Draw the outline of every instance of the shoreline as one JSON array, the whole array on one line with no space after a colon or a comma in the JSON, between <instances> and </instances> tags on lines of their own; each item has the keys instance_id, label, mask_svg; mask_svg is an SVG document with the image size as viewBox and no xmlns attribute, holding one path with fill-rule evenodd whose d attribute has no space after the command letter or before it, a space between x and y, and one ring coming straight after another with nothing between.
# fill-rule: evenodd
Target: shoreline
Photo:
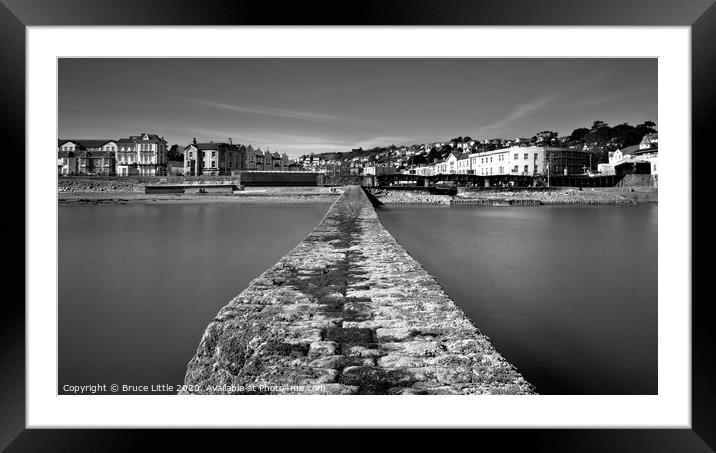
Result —
<instances>
[{"instance_id":1,"label":"shoreline","mask_svg":"<svg viewBox=\"0 0 716 453\"><path fill-rule=\"evenodd\" d=\"M410 205L427 205L449 207L471 207L494 206L524 207L543 206L634 206L646 203L658 203L658 190L632 190L628 188L595 188L580 189L576 188L556 188L552 190L509 190L501 189L472 191L460 188L457 195L446 195L432 194L425 190L391 190L379 187L366 189L381 204L387 206Z\"/></svg>"},{"instance_id":2,"label":"shoreline","mask_svg":"<svg viewBox=\"0 0 716 453\"><path fill-rule=\"evenodd\" d=\"M100 205L154 204L274 204L286 205L295 204L329 204L335 201L340 194L307 196L236 196L232 194L221 195L213 194L160 194L154 195L136 194L102 194L87 193L83 194L58 195L58 205L75 205L79 204Z\"/></svg>"},{"instance_id":3,"label":"shoreline","mask_svg":"<svg viewBox=\"0 0 716 453\"><path fill-rule=\"evenodd\" d=\"M255 204L279 204L283 205L294 204L329 204L335 201L346 189L342 187L333 188L327 187L253 187L232 193L208 193L204 194L194 193L172 194L146 194L142 192L98 191L76 191L70 192L62 191L58 192L58 204L65 205L81 204L102 205L152 204L180 204L203 203L216 204L220 203Z\"/></svg>"},{"instance_id":4,"label":"shoreline","mask_svg":"<svg viewBox=\"0 0 716 453\"><path fill-rule=\"evenodd\" d=\"M513 191L503 189L471 191L461 189L456 196L431 194L426 191L387 190L380 188L365 188L382 204L388 206L410 205L415 206L466 207L501 206L518 207L553 206L632 206L644 204L658 203L658 189L589 188L581 190L574 188L560 188L548 191L528 189ZM222 193L146 194L142 192L102 191L58 191L58 204L65 205L85 204L99 205L154 204L226 203L255 204L328 204L333 202L345 191L345 187L252 187L232 193Z\"/></svg>"}]
</instances>

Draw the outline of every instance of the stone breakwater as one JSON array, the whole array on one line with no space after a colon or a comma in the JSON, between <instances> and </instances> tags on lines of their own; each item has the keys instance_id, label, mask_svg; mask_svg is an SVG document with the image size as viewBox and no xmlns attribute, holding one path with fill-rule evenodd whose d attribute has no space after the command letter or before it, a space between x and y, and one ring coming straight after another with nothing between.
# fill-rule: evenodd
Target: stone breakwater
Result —
<instances>
[{"instance_id":1,"label":"stone breakwater","mask_svg":"<svg viewBox=\"0 0 716 453\"><path fill-rule=\"evenodd\" d=\"M293 250L272 267L250 283L249 287L222 309L206 329L195 356L189 362L185 379L186 393L201 394L311 393L316 394L531 394L535 390L508 361L503 358L425 270L397 242L383 227L363 191L355 186L350 188L333 204L320 224Z\"/></svg>"}]
</instances>

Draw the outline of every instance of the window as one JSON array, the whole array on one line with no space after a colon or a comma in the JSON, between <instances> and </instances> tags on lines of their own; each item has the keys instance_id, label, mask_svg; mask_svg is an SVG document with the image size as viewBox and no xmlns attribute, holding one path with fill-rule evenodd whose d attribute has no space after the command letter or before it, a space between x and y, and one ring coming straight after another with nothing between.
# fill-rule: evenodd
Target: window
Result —
<instances>
[{"instance_id":1,"label":"window","mask_svg":"<svg viewBox=\"0 0 716 453\"><path fill-rule=\"evenodd\" d=\"M524 165L524 172L527 173L529 172L529 165Z\"/></svg>"},{"instance_id":2,"label":"window","mask_svg":"<svg viewBox=\"0 0 716 453\"><path fill-rule=\"evenodd\" d=\"M518 154L514 154L514 160L518 160L519 159L519 155Z\"/></svg>"},{"instance_id":3,"label":"window","mask_svg":"<svg viewBox=\"0 0 716 453\"><path fill-rule=\"evenodd\" d=\"M538 157L538 153L534 153L534 159L537 160L539 156Z\"/></svg>"},{"instance_id":4,"label":"window","mask_svg":"<svg viewBox=\"0 0 716 453\"><path fill-rule=\"evenodd\" d=\"M193 152L191 151L189 151L188 156L190 158L194 157L193 156Z\"/></svg>"},{"instance_id":5,"label":"window","mask_svg":"<svg viewBox=\"0 0 716 453\"><path fill-rule=\"evenodd\" d=\"M490 163L492 163L492 157L490 157Z\"/></svg>"},{"instance_id":6,"label":"window","mask_svg":"<svg viewBox=\"0 0 716 453\"><path fill-rule=\"evenodd\" d=\"M216 156L216 151L212 151L212 158L215 158Z\"/></svg>"},{"instance_id":7,"label":"window","mask_svg":"<svg viewBox=\"0 0 716 453\"><path fill-rule=\"evenodd\" d=\"M517 173L519 171L518 167L519 169L518 165L515 165L513 169L513 172Z\"/></svg>"},{"instance_id":8,"label":"window","mask_svg":"<svg viewBox=\"0 0 716 453\"><path fill-rule=\"evenodd\" d=\"M524 160L528 160L529 158L528 153L525 153L524 156Z\"/></svg>"}]
</instances>

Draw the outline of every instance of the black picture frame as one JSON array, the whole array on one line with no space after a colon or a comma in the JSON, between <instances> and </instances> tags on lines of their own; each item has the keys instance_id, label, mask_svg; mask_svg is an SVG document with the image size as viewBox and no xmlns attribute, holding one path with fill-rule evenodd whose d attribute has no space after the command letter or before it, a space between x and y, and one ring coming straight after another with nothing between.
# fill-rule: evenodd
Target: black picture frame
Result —
<instances>
[{"instance_id":1,"label":"black picture frame","mask_svg":"<svg viewBox=\"0 0 716 453\"><path fill-rule=\"evenodd\" d=\"M25 174L39 150L25 150L25 32L27 26L56 25L455 25L573 25L690 26L692 31L692 146L698 159L692 159L694 180L683 179L692 189L692 278L692 429L670 430L665 429L487 430L461 432L472 444L495 441L503 448L529 446L531 450L568 451L712 451L716 448L716 354L706 281L716 225L706 209L709 177L707 171L714 168L715 152L709 147L716 103L716 7L711 0L694 0L687 2L662 0L538 1L499 0L483 1L455 0L447 2L418 0L342 2L292 2L285 5L239 0L220 0L207 3L185 0L93 0L0 0L0 24L2 63L0 70L0 105L4 106L0 123L4 136L4 151L16 161L22 153L26 160L22 171L12 164L3 175L9 195L3 202L12 210L2 218L6 255L4 276L6 296L2 302L0 356L0 447L12 451L52 451L56 450L123 451L177 443L185 447L214 445L218 440L248 446L247 432L238 434L230 430L57 430L25 429L25 308L24 303L25 243L18 238L25 238ZM369 449L376 445L370 435L360 430L333 430L336 440L317 440L315 431L292 431L287 434L252 433L269 450L279 449L279 442L286 442L293 448L304 446L311 449ZM446 446L446 433L415 429L401 436L399 445L407 450L412 443L425 447L433 441ZM11 298L8 288L14 288L19 294Z\"/></svg>"}]
</instances>

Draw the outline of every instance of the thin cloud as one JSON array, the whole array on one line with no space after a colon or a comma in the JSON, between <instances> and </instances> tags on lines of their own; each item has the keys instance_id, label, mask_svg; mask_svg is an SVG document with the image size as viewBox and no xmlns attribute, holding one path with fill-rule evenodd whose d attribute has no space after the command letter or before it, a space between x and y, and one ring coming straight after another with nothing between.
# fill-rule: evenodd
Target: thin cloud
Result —
<instances>
[{"instance_id":1,"label":"thin cloud","mask_svg":"<svg viewBox=\"0 0 716 453\"><path fill-rule=\"evenodd\" d=\"M214 140L227 140L228 137L232 137L234 143L250 144L255 147L259 147L264 150L269 149L273 151L277 150L281 152L285 151L290 155L296 157L301 154L344 151L348 151L349 144L331 137L288 133L280 133L239 130L220 130L189 127L185 130L197 134L197 141Z\"/></svg>"},{"instance_id":2,"label":"thin cloud","mask_svg":"<svg viewBox=\"0 0 716 453\"><path fill-rule=\"evenodd\" d=\"M259 115L279 117L326 123L327 122L344 122L349 120L339 116L319 113L306 111L301 111L252 106L243 106L220 103L195 100L194 103L221 109Z\"/></svg>"},{"instance_id":3,"label":"thin cloud","mask_svg":"<svg viewBox=\"0 0 716 453\"><path fill-rule=\"evenodd\" d=\"M494 123L483 126L480 128L485 131L490 130L500 129L507 126L524 117L543 109L552 103L557 98L553 96L547 96L519 105L511 111L509 115L502 119Z\"/></svg>"}]
</instances>

